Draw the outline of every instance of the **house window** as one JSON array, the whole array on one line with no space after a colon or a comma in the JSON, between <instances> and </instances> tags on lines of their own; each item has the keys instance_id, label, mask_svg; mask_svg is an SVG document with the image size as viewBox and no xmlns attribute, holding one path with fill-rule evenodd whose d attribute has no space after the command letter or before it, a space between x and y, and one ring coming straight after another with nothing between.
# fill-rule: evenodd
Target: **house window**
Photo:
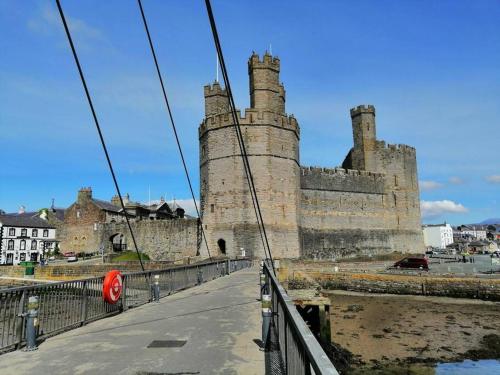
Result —
<instances>
[{"instance_id":1,"label":"house window","mask_svg":"<svg viewBox=\"0 0 500 375\"><path fill-rule=\"evenodd\" d=\"M21 240L20 243L20 250L25 250L26 248L26 242L25 240Z\"/></svg>"},{"instance_id":2,"label":"house window","mask_svg":"<svg viewBox=\"0 0 500 375\"><path fill-rule=\"evenodd\" d=\"M43 232L43 237L48 237L49 232L48 229L44 229Z\"/></svg>"},{"instance_id":3,"label":"house window","mask_svg":"<svg viewBox=\"0 0 500 375\"><path fill-rule=\"evenodd\" d=\"M35 240L34 239L31 243L31 250L37 250L37 241Z\"/></svg>"},{"instance_id":4,"label":"house window","mask_svg":"<svg viewBox=\"0 0 500 375\"><path fill-rule=\"evenodd\" d=\"M28 229L24 228L22 229L21 230L21 236L26 237L27 235L27 230Z\"/></svg>"},{"instance_id":5,"label":"house window","mask_svg":"<svg viewBox=\"0 0 500 375\"><path fill-rule=\"evenodd\" d=\"M37 237L38 235L38 231L37 229L33 229L32 232L32 237Z\"/></svg>"},{"instance_id":6,"label":"house window","mask_svg":"<svg viewBox=\"0 0 500 375\"><path fill-rule=\"evenodd\" d=\"M14 240L9 240L8 243L8 250L14 250Z\"/></svg>"},{"instance_id":7,"label":"house window","mask_svg":"<svg viewBox=\"0 0 500 375\"><path fill-rule=\"evenodd\" d=\"M15 236L15 228L9 228L9 236Z\"/></svg>"},{"instance_id":8,"label":"house window","mask_svg":"<svg viewBox=\"0 0 500 375\"><path fill-rule=\"evenodd\" d=\"M26 253L20 253L20 261L25 261L26 259Z\"/></svg>"}]
</instances>

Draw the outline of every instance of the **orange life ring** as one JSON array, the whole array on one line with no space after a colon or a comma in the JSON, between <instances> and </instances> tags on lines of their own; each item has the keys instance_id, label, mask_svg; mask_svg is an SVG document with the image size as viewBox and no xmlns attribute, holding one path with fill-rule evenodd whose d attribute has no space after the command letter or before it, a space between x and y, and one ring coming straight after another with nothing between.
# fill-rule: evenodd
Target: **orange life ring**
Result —
<instances>
[{"instance_id":1,"label":"orange life ring","mask_svg":"<svg viewBox=\"0 0 500 375\"><path fill-rule=\"evenodd\" d=\"M103 297L105 301L111 304L115 304L119 299L122 291L123 285L123 280L120 271L116 270L110 270L106 275L104 279L103 286Z\"/></svg>"}]
</instances>

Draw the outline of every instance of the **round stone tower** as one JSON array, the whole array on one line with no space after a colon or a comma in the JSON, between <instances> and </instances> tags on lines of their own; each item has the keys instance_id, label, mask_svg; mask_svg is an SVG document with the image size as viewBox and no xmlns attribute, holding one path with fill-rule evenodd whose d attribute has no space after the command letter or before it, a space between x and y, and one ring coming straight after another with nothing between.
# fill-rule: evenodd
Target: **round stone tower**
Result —
<instances>
[{"instance_id":1,"label":"round stone tower","mask_svg":"<svg viewBox=\"0 0 500 375\"><path fill-rule=\"evenodd\" d=\"M285 112L285 89L279 81L280 60L266 53L261 60L255 52L250 58L248 64L250 83L250 108L246 109L245 114L237 113L248 156L272 254L276 258L284 257L291 258L299 256L298 214L300 202L299 125L293 116L287 116ZM205 87L205 118L199 128L200 154L201 213L205 232L212 255L240 256L243 250L248 257L265 258L264 250L236 136L235 129L229 109L226 90L216 83Z\"/></svg>"}]
</instances>

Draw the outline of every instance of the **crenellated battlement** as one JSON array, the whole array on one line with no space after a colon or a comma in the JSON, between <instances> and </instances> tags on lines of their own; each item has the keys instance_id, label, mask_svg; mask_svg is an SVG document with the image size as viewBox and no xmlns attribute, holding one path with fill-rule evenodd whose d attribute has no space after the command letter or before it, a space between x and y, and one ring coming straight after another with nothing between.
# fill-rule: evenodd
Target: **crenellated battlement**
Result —
<instances>
[{"instance_id":1,"label":"crenellated battlement","mask_svg":"<svg viewBox=\"0 0 500 375\"><path fill-rule=\"evenodd\" d=\"M351 118L358 116L358 115L368 113L366 114L371 114L375 115L375 107L372 105L360 105L350 109L350 112Z\"/></svg>"},{"instance_id":2,"label":"crenellated battlement","mask_svg":"<svg viewBox=\"0 0 500 375\"><path fill-rule=\"evenodd\" d=\"M296 133L297 137L300 137L300 128L297 121L293 115L281 115L274 112L251 109L247 109L243 115L240 109L236 111L240 125L244 126L259 125L266 125L279 127L293 131ZM220 128L233 125L233 119L231 113L227 112L226 113L209 116L203 120L199 127L199 137L202 137L207 131L211 131Z\"/></svg>"},{"instance_id":3,"label":"crenellated battlement","mask_svg":"<svg viewBox=\"0 0 500 375\"><path fill-rule=\"evenodd\" d=\"M332 168L334 169L315 167L301 167L301 188L311 190L341 191L350 192L358 192L380 194L384 193L384 188L385 174L366 171L340 168Z\"/></svg>"},{"instance_id":4,"label":"crenellated battlement","mask_svg":"<svg viewBox=\"0 0 500 375\"><path fill-rule=\"evenodd\" d=\"M347 169L338 167L336 168L326 168L310 166L308 167L301 167L301 175L311 175L315 174L328 175L341 175L360 176L373 178L375 179L380 178L384 178L385 174L367 171L359 170Z\"/></svg>"},{"instance_id":5,"label":"crenellated battlement","mask_svg":"<svg viewBox=\"0 0 500 375\"><path fill-rule=\"evenodd\" d=\"M248 62L249 70L254 69L271 69L279 72L280 68L280 58L271 56L267 51L264 55L261 61L259 54L256 53L254 51Z\"/></svg>"},{"instance_id":6,"label":"crenellated battlement","mask_svg":"<svg viewBox=\"0 0 500 375\"><path fill-rule=\"evenodd\" d=\"M408 145L402 144L388 144L387 145L385 141L378 141L376 142L377 146L377 149L382 150L387 150L387 151L399 153L404 154L416 155L416 149L413 147Z\"/></svg>"},{"instance_id":7,"label":"crenellated battlement","mask_svg":"<svg viewBox=\"0 0 500 375\"><path fill-rule=\"evenodd\" d=\"M209 84L204 86L204 96L207 97L207 96L220 95L227 96L227 93L226 88L222 88L222 86L216 80L213 84Z\"/></svg>"}]
</instances>

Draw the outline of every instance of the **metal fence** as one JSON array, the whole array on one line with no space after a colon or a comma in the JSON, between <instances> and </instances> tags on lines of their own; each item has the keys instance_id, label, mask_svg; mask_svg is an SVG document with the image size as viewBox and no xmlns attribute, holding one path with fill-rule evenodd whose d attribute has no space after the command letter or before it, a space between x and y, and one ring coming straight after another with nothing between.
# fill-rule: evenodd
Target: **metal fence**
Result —
<instances>
[{"instance_id":1,"label":"metal fence","mask_svg":"<svg viewBox=\"0 0 500 375\"><path fill-rule=\"evenodd\" d=\"M119 313L129 308L152 302L152 283L158 281L160 288L160 297L164 297L176 292L229 274L252 265L252 261L247 259L232 260L218 261L201 264L166 268L168 269L123 274L123 287L120 299L116 304L109 304L103 300L103 286L104 276L80 280L5 289L0 291L0 353L18 348L25 344L26 316L28 300L30 296L38 296L39 300L37 338L42 339L70 329L78 327L89 322Z\"/></svg>"},{"instance_id":2,"label":"metal fence","mask_svg":"<svg viewBox=\"0 0 500 375\"><path fill-rule=\"evenodd\" d=\"M274 275L267 264L264 264L263 271L266 276L268 291L271 297L271 305L272 315L271 324L276 332L278 349L281 355L282 366L284 367L284 373L289 375L316 374L316 375L323 374L338 375L338 373L328 357L296 309L294 304Z\"/></svg>"}]
</instances>

